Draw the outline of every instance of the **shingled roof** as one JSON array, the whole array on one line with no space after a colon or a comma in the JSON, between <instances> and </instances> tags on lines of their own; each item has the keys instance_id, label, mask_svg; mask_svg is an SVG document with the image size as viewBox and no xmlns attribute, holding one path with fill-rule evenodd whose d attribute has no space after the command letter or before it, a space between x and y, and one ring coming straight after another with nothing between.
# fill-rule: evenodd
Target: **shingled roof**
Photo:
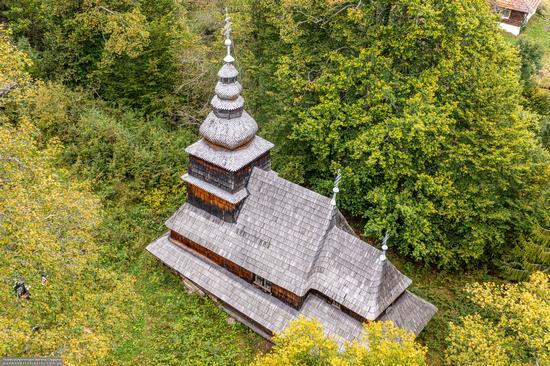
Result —
<instances>
[{"instance_id":1,"label":"shingled roof","mask_svg":"<svg viewBox=\"0 0 550 366\"><path fill-rule=\"evenodd\" d=\"M226 149L206 142L204 138L186 148L186 152L191 155L195 156L215 165L233 172L238 170L248 164L259 156L269 151L274 145L270 142L256 135L250 142L233 150Z\"/></svg>"},{"instance_id":2,"label":"shingled roof","mask_svg":"<svg viewBox=\"0 0 550 366\"><path fill-rule=\"evenodd\" d=\"M501 8L507 9L514 10L530 14L535 12L540 5L543 0L491 0L491 3Z\"/></svg>"},{"instance_id":3,"label":"shingled roof","mask_svg":"<svg viewBox=\"0 0 550 366\"><path fill-rule=\"evenodd\" d=\"M254 273L259 275L300 296L304 296L311 290L317 290L367 319L374 320L393 302L402 294L411 283L410 279L402 274L388 261L381 261L380 256L382 252L347 232L346 228L336 226L336 208L330 204L330 199L279 177L276 173L254 168L247 186L248 193L236 223L229 223L198 208L186 203L165 223L168 228Z\"/></svg>"},{"instance_id":4,"label":"shingled roof","mask_svg":"<svg viewBox=\"0 0 550 366\"><path fill-rule=\"evenodd\" d=\"M192 251L171 242L166 234L149 245L147 250L166 264L185 277L191 279L199 287L227 304L240 313L245 315L263 327L274 333L283 331L292 320L302 315L307 318L315 317L322 323L327 334L331 334L341 345L360 336L362 326L361 322L344 313L316 295L310 295L299 310L258 289L225 269Z\"/></svg>"}]
</instances>

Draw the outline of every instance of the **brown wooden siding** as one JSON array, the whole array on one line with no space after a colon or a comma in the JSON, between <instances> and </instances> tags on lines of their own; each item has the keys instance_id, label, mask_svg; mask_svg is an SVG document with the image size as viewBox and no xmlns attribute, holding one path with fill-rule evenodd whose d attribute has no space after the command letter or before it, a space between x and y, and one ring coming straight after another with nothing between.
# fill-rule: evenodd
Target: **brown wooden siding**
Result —
<instances>
[{"instance_id":1,"label":"brown wooden siding","mask_svg":"<svg viewBox=\"0 0 550 366\"><path fill-rule=\"evenodd\" d=\"M303 302L303 298L281 287L274 284L271 287L271 291L273 295L274 296L297 309L300 308Z\"/></svg>"},{"instance_id":2,"label":"brown wooden siding","mask_svg":"<svg viewBox=\"0 0 550 366\"><path fill-rule=\"evenodd\" d=\"M187 202L199 208L228 222L235 222L238 214L239 204L233 204L222 199L198 187L188 183L187 186Z\"/></svg>"},{"instance_id":3,"label":"brown wooden siding","mask_svg":"<svg viewBox=\"0 0 550 366\"><path fill-rule=\"evenodd\" d=\"M526 13L514 10L511 10L510 18L508 19L501 19L501 22L504 23L520 27L524 25L523 24L525 20L527 14Z\"/></svg>"},{"instance_id":4,"label":"brown wooden siding","mask_svg":"<svg viewBox=\"0 0 550 366\"><path fill-rule=\"evenodd\" d=\"M188 239L174 231L170 231L170 238L177 243L185 246L200 254L228 270L242 279L252 284L254 280L254 274L242 267L229 260L206 248ZM273 284L271 288L272 292L272 295L284 302L296 308L299 308L303 302L303 298L277 285Z\"/></svg>"},{"instance_id":5,"label":"brown wooden siding","mask_svg":"<svg viewBox=\"0 0 550 366\"><path fill-rule=\"evenodd\" d=\"M177 242L177 243L182 244L207 258L219 265L227 269L234 274L250 283L253 281L254 277L253 273L243 268L221 256L210 250L188 239L174 231L170 231L170 238Z\"/></svg>"},{"instance_id":6,"label":"brown wooden siding","mask_svg":"<svg viewBox=\"0 0 550 366\"><path fill-rule=\"evenodd\" d=\"M225 268L242 279L254 285L254 273L251 272L229 260L206 248L188 239L174 231L170 231L170 238L177 243L183 245L204 256L219 265ZM309 292L303 298L275 284L272 284L271 289L271 294L275 297L289 305L297 309L299 309L303 303L304 299L308 296ZM340 305L340 310L353 318L363 323L368 321L368 320L344 306ZM320 297L329 303L334 301L321 292L314 290L309 291ZM257 287L261 289L260 287L255 285Z\"/></svg>"},{"instance_id":7,"label":"brown wooden siding","mask_svg":"<svg viewBox=\"0 0 550 366\"><path fill-rule=\"evenodd\" d=\"M231 172L194 156L190 156L189 161L188 172L190 175L223 189L229 192L234 193L240 190L246 186L251 171L253 167L258 167L264 170L271 170L271 161L269 152L267 152L236 172Z\"/></svg>"},{"instance_id":8,"label":"brown wooden siding","mask_svg":"<svg viewBox=\"0 0 550 366\"><path fill-rule=\"evenodd\" d=\"M368 320L346 307L340 304L338 304L341 311L345 313L351 317L361 322L361 323L368 322ZM310 290L310 292L315 294L321 298L322 298L330 304L331 304L335 301L324 294L316 290ZM309 293L304 296L306 296L310 293L308 292Z\"/></svg>"}]
</instances>

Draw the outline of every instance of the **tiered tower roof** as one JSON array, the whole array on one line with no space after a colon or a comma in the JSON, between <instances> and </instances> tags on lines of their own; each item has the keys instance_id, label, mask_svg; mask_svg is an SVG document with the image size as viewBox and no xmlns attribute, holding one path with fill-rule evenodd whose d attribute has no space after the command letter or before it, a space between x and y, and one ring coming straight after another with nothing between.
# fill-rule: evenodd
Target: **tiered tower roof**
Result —
<instances>
[{"instance_id":1,"label":"tiered tower roof","mask_svg":"<svg viewBox=\"0 0 550 366\"><path fill-rule=\"evenodd\" d=\"M219 80L215 87L215 94L211 102L212 110L201 125L199 131L202 139L186 149L188 153L230 171L236 171L268 151L272 148L273 144L257 136L258 124L244 109L245 101L241 94L243 88L238 79L238 72L234 65L235 60L231 54L232 42L230 38L231 31L229 18L226 17L226 38L224 43L227 48L227 54L224 58L224 64L218 72Z\"/></svg>"}]
</instances>

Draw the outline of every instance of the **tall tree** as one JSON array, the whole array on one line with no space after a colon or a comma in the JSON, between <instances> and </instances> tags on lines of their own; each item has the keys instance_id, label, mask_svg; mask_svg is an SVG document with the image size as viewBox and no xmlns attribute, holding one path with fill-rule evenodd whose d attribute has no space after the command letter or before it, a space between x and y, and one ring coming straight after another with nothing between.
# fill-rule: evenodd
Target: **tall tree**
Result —
<instances>
[{"instance_id":1,"label":"tall tree","mask_svg":"<svg viewBox=\"0 0 550 366\"><path fill-rule=\"evenodd\" d=\"M549 156L540 146L531 129L538 121L520 107L521 85L518 79L519 66L517 53L503 39L496 26L495 18L485 0L463 1L378 0L369 2L359 1L263 0L252 5L253 13L249 35L256 62L265 66L250 69L249 73L267 89L263 95L253 99L259 114L267 116L263 121L265 133L279 145L275 167L292 179L307 182L320 192L329 192L331 178L338 167L343 169L341 202L344 209L366 220L365 234L378 237L387 229L391 232L400 251L426 263L448 268L479 264L501 256L520 233L530 231L530 219L541 217L541 201L548 177Z\"/></svg>"},{"instance_id":2,"label":"tall tree","mask_svg":"<svg viewBox=\"0 0 550 366\"><path fill-rule=\"evenodd\" d=\"M133 277L108 271L100 265L99 247L93 238L100 219L99 200L91 193L89 184L71 178L66 171L55 166L61 146L52 140L45 149L39 149L37 141L38 131L27 118L12 119L2 112L0 120L0 301L0 356L40 356L53 355L62 356L68 365L92 365L100 363L110 352L115 337L125 336L121 327L115 335L113 329L121 322L131 321L133 294ZM5 34L0 34L0 50L9 50L8 54L0 51L0 82L16 83L0 100L0 110L10 110L19 103L25 103L28 97L34 93L30 76L24 71L29 65L28 57L10 44Z\"/></svg>"},{"instance_id":3,"label":"tall tree","mask_svg":"<svg viewBox=\"0 0 550 366\"><path fill-rule=\"evenodd\" d=\"M148 111L172 112L178 107L189 101L189 96L201 89L197 82L182 88L183 82L200 78L202 66L185 57L189 52L199 56L206 52L198 37L188 26L185 6L178 0L107 0L103 1L87 0L70 0L60 2L56 0L6 0L3 14L8 20L21 47L26 46L35 61L35 74L45 79L61 81L72 86L79 85L92 90L102 98Z\"/></svg>"}]
</instances>

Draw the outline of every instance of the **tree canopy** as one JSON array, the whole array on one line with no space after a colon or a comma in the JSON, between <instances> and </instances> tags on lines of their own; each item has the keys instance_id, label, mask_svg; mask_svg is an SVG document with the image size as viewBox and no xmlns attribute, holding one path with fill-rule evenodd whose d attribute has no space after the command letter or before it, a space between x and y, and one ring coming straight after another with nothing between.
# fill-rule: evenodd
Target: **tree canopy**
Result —
<instances>
[{"instance_id":1,"label":"tree canopy","mask_svg":"<svg viewBox=\"0 0 550 366\"><path fill-rule=\"evenodd\" d=\"M0 281L4 290L0 292L0 300L3 305L0 314L0 356L62 355L69 365L94 365L109 354L113 337L125 336L119 332L115 335L110 330L121 322L127 322L131 312L130 305L134 296L131 291L133 279L101 268L98 264L99 249L93 236L99 222L99 200L91 194L89 184L68 178L67 172L53 167L59 147L52 143L46 150L39 150L35 141L36 131L28 121L22 120L17 128L0 125L0 232ZM14 287L19 281L29 292L27 297L17 297Z\"/></svg>"},{"instance_id":2,"label":"tree canopy","mask_svg":"<svg viewBox=\"0 0 550 366\"><path fill-rule=\"evenodd\" d=\"M197 35L190 30L186 22L186 9L181 2L172 0L135 0L81 1L73 0L60 2L56 0L6 0L3 15L7 18L20 46L27 49L35 62L35 75L44 79L61 81L72 86L85 86L104 99L151 112L173 113L177 108L190 101L192 94L181 88L184 77L195 78L200 73L195 62L184 62L186 53L201 54L203 48ZM207 63L208 59L200 59Z\"/></svg>"},{"instance_id":3,"label":"tree canopy","mask_svg":"<svg viewBox=\"0 0 550 366\"><path fill-rule=\"evenodd\" d=\"M521 108L521 85L518 78L519 66L517 52L502 38L486 0L458 1L383 0L371 2L263 0L256 3L251 28L254 57L263 67L249 69L250 77L263 83L264 97L254 99L268 136L278 143L276 166L284 175L299 182L305 181L319 191L328 192L337 169L341 168L344 175L340 197L342 207L353 215L365 218L365 235L379 238L388 230L400 252L429 264L450 268L486 262L502 255L520 233L530 231L530 220L540 220L542 200L548 179L548 153L540 146L534 132L539 124L535 117Z\"/></svg>"}]
</instances>

